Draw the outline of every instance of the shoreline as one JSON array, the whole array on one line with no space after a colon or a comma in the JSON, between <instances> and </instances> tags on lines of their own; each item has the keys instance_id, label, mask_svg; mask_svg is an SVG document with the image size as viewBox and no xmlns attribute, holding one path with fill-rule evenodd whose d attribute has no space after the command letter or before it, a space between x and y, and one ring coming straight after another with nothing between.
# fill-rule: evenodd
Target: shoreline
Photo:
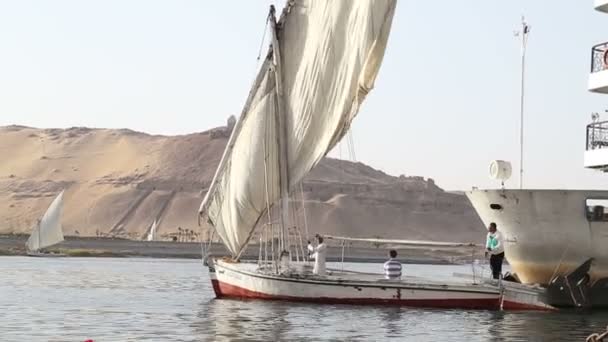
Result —
<instances>
[{"instance_id":1,"label":"shoreline","mask_svg":"<svg viewBox=\"0 0 608 342\"><path fill-rule=\"evenodd\" d=\"M69 236L61 243L46 250L50 251L65 254L69 257L134 257L161 258L202 259L201 242L145 241L140 241L117 238L79 237ZM440 265L470 263L475 258L481 258L478 253L472 253L470 248L462 248L448 251L416 248L393 248L389 246L378 247L348 246L344 250L344 262L367 263L383 263L387 258L386 254L389 249L396 249L399 254L399 260L405 264L429 264ZM0 256L26 256L25 243L29 235L0 235ZM343 246L328 246L327 262L338 262L342 261ZM241 260L257 260L259 251L259 245L251 244L242 256ZM211 244L210 255L220 256L229 254L221 243L215 242Z\"/></svg>"}]
</instances>

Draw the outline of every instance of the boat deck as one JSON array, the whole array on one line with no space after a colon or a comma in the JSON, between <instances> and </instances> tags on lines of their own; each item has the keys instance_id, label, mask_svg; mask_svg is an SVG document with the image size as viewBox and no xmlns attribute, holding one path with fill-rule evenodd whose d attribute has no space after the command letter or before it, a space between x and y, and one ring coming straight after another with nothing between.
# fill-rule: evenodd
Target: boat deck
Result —
<instances>
[{"instance_id":1,"label":"boat deck","mask_svg":"<svg viewBox=\"0 0 608 342\"><path fill-rule=\"evenodd\" d=\"M271 267L261 267L256 263L247 263L243 262L238 264L238 268L242 271L249 272L253 274L262 274L271 277L323 282L360 284L367 285L393 287L420 288L448 288L468 291L501 292L497 282L490 279L483 279L463 278L453 277L450 281L440 280L431 278L408 275L399 279L386 279L383 273L371 273L345 269L327 268L327 273L324 275L316 275L312 273L312 266L305 263L292 263L292 267L290 271L279 274L274 273Z\"/></svg>"}]
</instances>

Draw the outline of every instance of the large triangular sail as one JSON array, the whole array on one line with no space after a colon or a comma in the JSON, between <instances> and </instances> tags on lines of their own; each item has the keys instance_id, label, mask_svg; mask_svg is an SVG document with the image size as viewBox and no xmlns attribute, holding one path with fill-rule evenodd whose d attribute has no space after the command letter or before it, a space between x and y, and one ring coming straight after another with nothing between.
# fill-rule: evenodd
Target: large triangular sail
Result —
<instances>
[{"instance_id":1,"label":"large triangular sail","mask_svg":"<svg viewBox=\"0 0 608 342\"><path fill-rule=\"evenodd\" d=\"M53 201L42 218L34 228L29 238L26 243L26 246L29 251L36 251L56 244L63 241L64 239L61 222L61 216L63 209L63 197L64 191L62 191Z\"/></svg>"},{"instance_id":2,"label":"large triangular sail","mask_svg":"<svg viewBox=\"0 0 608 342\"><path fill-rule=\"evenodd\" d=\"M257 224L269 206L274 204L306 175L339 141L346 134L364 99L372 88L383 58L397 0L354 0L348 1L292 0L287 3L279 22L273 25L275 39L251 91L244 109L233 131L210 188L198 211L211 224L233 256L237 256L247 243Z\"/></svg>"}]
</instances>

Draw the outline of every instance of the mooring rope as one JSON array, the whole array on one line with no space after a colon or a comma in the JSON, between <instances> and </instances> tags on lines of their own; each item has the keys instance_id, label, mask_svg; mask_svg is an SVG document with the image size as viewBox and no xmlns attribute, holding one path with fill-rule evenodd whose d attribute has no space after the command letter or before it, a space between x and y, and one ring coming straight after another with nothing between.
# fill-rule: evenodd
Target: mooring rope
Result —
<instances>
[{"instance_id":1,"label":"mooring rope","mask_svg":"<svg viewBox=\"0 0 608 342\"><path fill-rule=\"evenodd\" d=\"M605 332L601 333L602 334L596 333L594 333L588 336L585 341L588 342L600 342L605 340L608 336L608 327L607 327Z\"/></svg>"}]
</instances>

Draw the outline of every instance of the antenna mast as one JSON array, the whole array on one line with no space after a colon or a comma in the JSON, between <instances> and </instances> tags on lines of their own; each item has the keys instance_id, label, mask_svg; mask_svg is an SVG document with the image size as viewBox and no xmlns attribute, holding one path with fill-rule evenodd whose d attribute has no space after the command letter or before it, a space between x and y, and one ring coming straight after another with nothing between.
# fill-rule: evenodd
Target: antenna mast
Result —
<instances>
[{"instance_id":1,"label":"antenna mast","mask_svg":"<svg viewBox=\"0 0 608 342\"><path fill-rule=\"evenodd\" d=\"M521 26L521 30L515 32L515 36L521 38L521 83L520 106L520 159L519 182L519 188L522 189L523 187L523 170L524 161L523 157L524 145L524 105L525 83L525 62L527 41L529 32L531 27L526 23L524 16L522 16Z\"/></svg>"}]
</instances>

